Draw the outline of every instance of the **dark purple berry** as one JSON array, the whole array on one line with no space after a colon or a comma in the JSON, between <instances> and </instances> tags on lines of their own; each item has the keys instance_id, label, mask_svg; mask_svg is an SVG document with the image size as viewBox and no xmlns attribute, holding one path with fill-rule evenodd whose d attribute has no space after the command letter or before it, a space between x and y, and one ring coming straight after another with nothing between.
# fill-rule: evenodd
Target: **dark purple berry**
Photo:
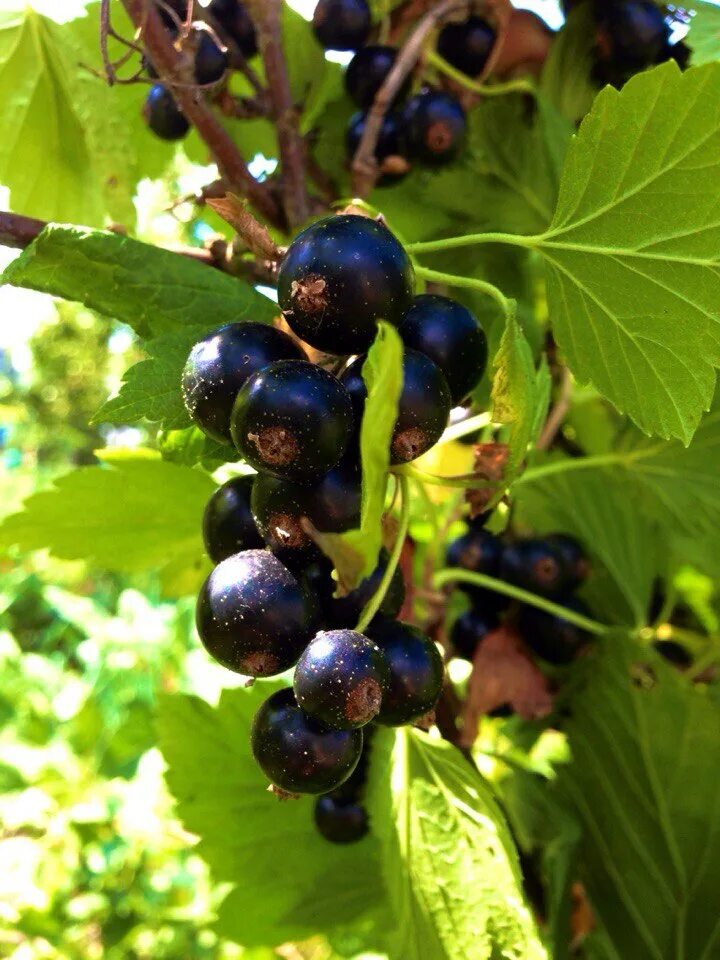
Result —
<instances>
[{"instance_id":1,"label":"dark purple berry","mask_svg":"<svg viewBox=\"0 0 720 960\"><path fill-rule=\"evenodd\" d=\"M588 643L589 637L587 633L574 624L563 618L531 606L521 606L518 616L518 629L527 646L540 658L555 665L565 665L573 661L581 649ZM559 601L561 605L576 613L588 616L589 612L586 604L577 597L570 597Z\"/></svg>"},{"instance_id":2,"label":"dark purple berry","mask_svg":"<svg viewBox=\"0 0 720 960\"><path fill-rule=\"evenodd\" d=\"M368 37L371 26L371 13L367 0L319 0L313 15L313 29L318 40L325 49L338 50L356 50L364 44Z\"/></svg>"},{"instance_id":3,"label":"dark purple berry","mask_svg":"<svg viewBox=\"0 0 720 960\"><path fill-rule=\"evenodd\" d=\"M228 67L228 60L226 51L220 47L216 41L207 30L198 30L195 50L194 69L196 83L200 85L215 83L223 77Z\"/></svg>"},{"instance_id":4,"label":"dark purple berry","mask_svg":"<svg viewBox=\"0 0 720 960\"><path fill-rule=\"evenodd\" d=\"M587 579L590 571L590 566L588 558L582 546L576 538L566 534L551 534L545 539L559 551L566 571L566 589L571 590L575 589Z\"/></svg>"},{"instance_id":5,"label":"dark purple berry","mask_svg":"<svg viewBox=\"0 0 720 960\"><path fill-rule=\"evenodd\" d=\"M561 551L546 539L530 538L517 540L506 545L503 550L500 568L500 576L508 582L528 591L550 598L557 597L569 587L570 579L564 563Z\"/></svg>"},{"instance_id":6,"label":"dark purple berry","mask_svg":"<svg viewBox=\"0 0 720 960\"><path fill-rule=\"evenodd\" d=\"M450 23L443 27L438 38L437 47L438 53L452 66L469 76L476 76L483 71L494 45L496 35L494 30L483 18L472 16L462 23Z\"/></svg>"},{"instance_id":7,"label":"dark purple berry","mask_svg":"<svg viewBox=\"0 0 720 960\"><path fill-rule=\"evenodd\" d=\"M358 51L348 66L345 75L345 87L348 94L355 104L362 110L367 110L372 104L377 93L389 74L397 58L397 50L393 47L381 45L368 45ZM404 98L408 93L412 79L408 76L395 98L395 102Z\"/></svg>"},{"instance_id":8,"label":"dark purple berry","mask_svg":"<svg viewBox=\"0 0 720 960\"><path fill-rule=\"evenodd\" d=\"M377 331L376 322L381 319L397 325L411 304L414 280L411 263L402 245L383 224L363 216L339 215L324 219L310 226L294 240L281 264L278 276L278 296L280 306L289 325L299 337L317 349L341 355L364 352L371 346Z\"/></svg>"},{"instance_id":9,"label":"dark purple berry","mask_svg":"<svg viewBox=\"0 0 720 960\"><path fill-rule=\"evenodd\" d=\"M472 661L479 645L487 634L498 626L497 612L491 608L488 612L472 608L462 614L455 622L450 633L450 639L455 655L461 658Z\"/></svg>"},{"instance_id":10,"label":"dark purple berry","mask_svg":"<svg viewBox=\"0 0 720 960\"><path fill-rule=\"evenodd\" d=\"M384 116L374 153L375 158L381 163L389 157L402 157L405 151L404 138L398 115L393 113L389 113ZM350 158L354 157L360 144L366 126L366 114L358 111L350 120L346 136L347 153ZM409 166L399 172L390 174L383 171L378 183L380 185L391 182L396 182L408 172Z\"/></svg>"},{"instance_id":11,"label":"dark purple berry","mask_svg":"<svg viewBox=\"0 0 720 960\"><path fill-rule=\"evenodd\" d=\"M333 598L323 604L323 596L319 594L322 607L322 615L327 623L336 629L345 628L351 629L355 627L365 606L378 590L389 560L388 552L383 549L379 556L378 565L371 575L365 579L353 590L345 596ZM401 609L405 599L405 587L401 571L396 568L389 587L378 612L382 616L391 618L397 616ZM338 585L332 581L332 590Z\"/></svg>"},{"instance_id":12,"label":"dark purple berry","mask_svg":"<svg viewBox=\"0 0 720 960\"><path fill-rule=\"evenodd\" d=\"M354 843L362 839L368 832L368 817L365 809L359 802L338 799L330 795L319 796L315 805L314 818L317 829L324 838L330 842L338 844Z\"/></svg>"},{"instance_id":13,"label":"dark purple berry","mask_svg":"<svg viewBox=\"0 0 720 960\"><path fill-rule=\"evenodd\" d=\"M190 124L176 103L171 93L161 84L155 84L151 89L146 99L143 110L144 116L151 131L163 140L174 141L184 138L190 128Z\"/></svg>"},{"instance_id":14,"label":"dark purple berry","mask_svg":"<svg viewBox=\"0 0 720 960\"><path fill-rule=\"evenodd\" d=\"M335 729L347 729L363 726L376 716L389 681L388 667L382 654L376 645L364 635L349 629L341 629L318 633L301 656L294 673L294 691L297 702L307 714Z\"/></svg>"},{"instance_id":15,"label":"dark purple berry","mask_svg":"<svg viewBox=\"0 0 720 960\"><path fill-rule=\"evenodd\" d=\"M403 114L410 157L429 165L441 165L452 161L458 154L464 139L467 125L465 113L459 101L449 94L441 91L430 91L420 94L408 101Z\"/></svg>"},{"instance_id":16,"label":"dark purple berry","mask_svg":"<svg viewBox=\"0 0 720 960\"><path fill-rule=\"evenodd\" d=\"M211 560L216 564L230 556L245 550L259 549L264 546L263 539L254 521L250 507L250 500L254 476L242 476L231 479L218 488L208 502L203 515L203 536L206 549Z\"/></svg>"},{"instance_id":17,"label":"dark purple berry","mask_svg":"<svg viewBox=\"0 0 720 960\"><path fill-rule=\"evenodd\" d=\"M382 619L371 625L367 633L384 654L390 673L389 685L383 697L380 711L376 719L378 723L394 726L406 724L418 719L433 710L441 691L444 674L442 657L434 643L416 627L400 621Z\"/></svg>"},{"instance_id":18,"label":"dark purple berry","mask_svg":"<svg viewBox=\"0 0 720 960\"><path fill-rule=\"evenodd\" d=\"M304 501L307 517L317 530L326 533L340 533L359 527L360 523L362 475L360 465L356 454L352 452L345 455L338 465L334 467L320 479L307 487Z\"/></svg>"},{"instance_id":19,"label":"dark purple berry","mask_svg":"<svg viewBox=\"0 0 720 960\"><path fill-rule=\"evenodd\" d=\"M669 46L670 28L660 8L651 0L629 0L629 2L616 2L598 5L599 46L601 59L610 61L619 68L636 71L664 60Z\"/></svg>"},{"instance_id":20,"label":"dark purple berry","mask_svg":"<svg viewBox=\"0 0 720 960\"><path fill-rule=\"evenodd\" d=\"M302 521L307 514L305 499L307 488L292 481L265 474L258 474L253 485L251 500L251 509L254 520L265 542L278 557L295 568L298 563L311 561L318 558L321 552L304 528Z\"/></svg>"},{"instance_id":21,"label":"dark purple berry","mask_svg":"<svg viewBox=\"0 0 720 960\"><path fill-rule=\"evenodd\" d=\"M254 719L251 734L251 746L256 761L272 784L289 793L323 794L337 788L351 775L359 760L363 744L362 730L334 730L307 716L296 703L292 689L286 688L275 692L263 703Z\"/></svg>"},{"instance_id":22,"label":"dark purple berry","mask_svg":"<svg viewBox=\"0 0 720 960\"><path fill-rule=\"evenodd\" d=\"M206 649L220 664L236 672L255 677L276 675L294 665L315 631L317 612L316 601L276 557L264 550L249 550L229 557L216 566L205 582L199 594L196 613L197 630Z\"/></svg>"},{"instance_id":23,"label":"dark purple berry","mask_svg":"<svg viewBox=\"0 0 720 960\"><path fill-rule=\"evenodd\" d=\"M220 25L237 46L244 57L249 59L256 55L258 51L256 34L253 22L244 4L238 0L212 0L208 8L208 12L215 17Z\"/></svg>"},{"instance_id":24,"label":"dark purple berry","mask_svg":"<svg viewBox=\"0 0 720 960\"><path fill-rule=\"evenodd\" d=\"M501 555L503 550L501 542L496 536L477 525L471 525L467 532L452 542L446 551L446 566L456 568L493 577L499 577ZM457 587L471 598L475 606L484 611L496 613L508 606L510 601L504 595L488 589L466 583L458 582Z\"/></svg>"},{"instance_id":25,"label":"dark purple berry","mask_svg":"<svg viewBox=\"0 0 720 960\"><path fill-rule=\"evenodd\" d=\"M260 471L267 471L288 479L305 480L322 475L338 463L346 450L353 430L352 404L346 390L339 380L322 368L303 360L286 360L268 365L249 379L237 396L231 417L231 433L237 449L247 462Z\"/></svg>"},{"instance_id":26,"label":"dark purple berry","mask_svg":"<svg viewBox=\"0 0 720 960\"><path fill-rule=\"evenodd\" d=\"M453 404L457 405L478 385L485 371L488 352L487 339L483 330L475 316L459 302L443 296L424 294L416 297L411 307L399 326L399 332L406 346L423 354L433 361L443 373L450 389Z\"/></svg>"},{"instance_id":27,"label":"dark purple berry","mask_svg":"<svg viewBox=\"0 0 720 960\"><path fill-rule=\"evenodd\" d=\"M289 336L269 325L249 322L228 324L214 331L193 346L183 372L182 389L185 405L190 416L204 432L214 439L224 442L231 441L230 423L233 405L241 388L252 375L278 360L304 359L304 352Z\"/></svg>"},{"instance_id":28,"label":"dark purple berry","mask_svg":"<svg viewBox=\"0 0 720 960\"><path fill-rule=\"evenodd\" d=\"M424 355L414 350L405 350L403 357L403 384L398 406L398 414L392 434L390 453L391 463L395 464L408 462L420 456L432 447L440 438L447 424L451 408L450 390L440 369ZM356 428L359 429L367 393L362 373L365 357L358 357L347 366L340 378L352 399Z\"/></svg>"}]
</instances>

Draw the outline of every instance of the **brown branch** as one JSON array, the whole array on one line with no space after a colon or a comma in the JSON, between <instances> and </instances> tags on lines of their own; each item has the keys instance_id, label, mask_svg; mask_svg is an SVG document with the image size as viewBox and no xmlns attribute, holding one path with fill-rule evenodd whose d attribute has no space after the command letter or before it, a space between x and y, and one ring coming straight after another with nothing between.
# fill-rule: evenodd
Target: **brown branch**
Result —
<instances>
[{"instance_id":1,"label":"brown branch","mask_svg":"<svg viewBox=\"0 0 720 960\"><path fill-rule=\"evenodd\" d=\"M1 212L0 217L0 245L17 249L23 249L31 244L47 224L43 221L11 213Z\"/></svg>"},{"instance_id":2,"label":"brown branch","mask_svg":"<svg viewBox=\"0 0 720 960\"><path fill-rule=\"evenodd\" d=\"M181 58L154 7L146 7L145 0L121 0L136 29L143 29L143 37L150 59L163 82L167 85L189 122L193 124L212 154L228 189L244 195L258 212L276 227L284 227L283 218L272 195L267 188L252 177L238 148L218 119L196 90L185 86Z\"/></svg>"},{"instance_id":3,"label":"brown branch","mask_svg":"<svg viewBox=\"0 0 720 960\"><path fill-rule=\"evenodd\" d=\"M379 168L375 155L375 151L385 115L406 79L415 67L429 34L449 15L468 7L468 0L443 0L422 18L401 50L392 69L379 90L368 113L364 131L352 163L353 195L364 199L373 188L378 176Z\"/></svg>"},{"instance_id":4,"label":"brown branch","mask_svg":"<svg viewBox=\"0 0 720 960\"><path fill-rule=\"evenodd\" d=\"M560 379L558 396L544 426L536 445L536 449L542 451L549 449L561 427L570 405L572 390L572 380L569 370L564 366Z\"/></svg>"},{"instance_id":5,"label":"brown branch","mask_svg":"<svg viewBox=\"0 0 720 960\"><path fill-rule=\"evenodd\" d=\"M273 115L275 121L280 157L280 173L284 210L290 227L297 227L307 220L309 212L308 196L306 184L304 156L304 145L298 129L298 116L293 104L286 59L283 47L281 26L282 0L251 0L248 6L256 28L259 50L264 63Z\"/></svg>"}]
</instances>

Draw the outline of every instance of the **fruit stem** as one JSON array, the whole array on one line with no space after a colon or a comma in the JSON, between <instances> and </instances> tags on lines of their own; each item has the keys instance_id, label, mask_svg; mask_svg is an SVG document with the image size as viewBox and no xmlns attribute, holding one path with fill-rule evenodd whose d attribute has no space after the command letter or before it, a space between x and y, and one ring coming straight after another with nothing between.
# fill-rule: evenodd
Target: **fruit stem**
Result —
<instances>
[{"instance_id":1,"label":"fruit stem","mask_svg":"<svg viewBox=\"0 0 720 960\"><path fill-rule=\"evenodd\" d=\"M406 476L400 475L398 479L400 496L400 520L396 539L384 573L378 589L363 610L356 628L357 632L362 633L367 627L378 612L389 588L399 562L402 550L408 531L410 515L410 507L409 484Z\"/></svg>"},{"instance_id":2,"label":"fruit stem","mask_svg":"<svg viewBox=\"0 0 720 960\"><path fill-rule=\"evenodd\" d=\"M492 422L490 414L486 412L468 418L447 428L442 435L438 442L437 446L451 442L489 426Z\"/></svg>"},{"instance_id":3,"label":"fruit stem","mask_svg":"<svg viewBox=\"0 0 720 960\"><path fill-rule=\"evenodd\" d=\"M493 299L498 303L506 317L513 313L513 302L507 298L498 287L486 281L476 278L459 276L436 271L416 264L415 271L416 275L422 279L437 283L442 283L451 286L472 289L485 294ZM411 250L413 246L417 247L419 245L409 245L406 249Z\"/></svg>"},{"instance_id":4,"label":"fruit stem","mask_svg":"<svg viewBox=\"0 0 720 960\"><path fill-rule=\"evenodd\" d=\"M392 468L392 472L397 476L411 478L421 483L449 488L455 487L465 489L485 489L493 485L486 477L480 477L474 473L463 474L451 476L440 476L424 472L409 464L404 464Z\"/></svg>"},{"instance_id":5,"label":"fruit stem","mask_svg":"<svg viewBox=\"0 0 720 960\"><path fill-rule=\"evenodd\" d=\"M455 68L435 51L429 49L424 56L427 64L433 66L439 71L470 91L485 97L501 96L510 93L526 93L536 97L536 91L534 85L525 79L516 79L505 82L501 82L490 85L478 82Z\"/></svg>"},{"instance_id":6,"label":"fruit stem","mask_svg":"<svg viewBox=\"0 0 720 960\"><path fill-rule=\"evenodd\" d=\"M534 247L540 238L536 236L529 236L501 233L482 233L478 234L470 234L442 239L405 244L408 253L417 254L440 251L469 246L491 243L500 244L506 244L530 248Z\"/></svg>"},{"instance_id":7,"label":"fruit stem","mask_svg":"<svg viewBox=\"0 0 720 960\"><path fill-rule=\"evenodd\" d=\"M535 594L501 580L486 575L455 568L446 568L435 575L433 583L437 589L454 582L465 583L492 590L553 615L560 617L586 631L599 636L609 632L609 627Z\"/></svg>"}]
</instances>

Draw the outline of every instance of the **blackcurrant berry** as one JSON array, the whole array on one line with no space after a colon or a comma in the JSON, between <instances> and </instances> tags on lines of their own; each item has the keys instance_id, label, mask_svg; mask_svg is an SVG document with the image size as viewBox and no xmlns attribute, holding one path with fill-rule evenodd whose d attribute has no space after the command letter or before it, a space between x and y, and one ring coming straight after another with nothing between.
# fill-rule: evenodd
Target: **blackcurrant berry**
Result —
<instances>
[{"instance_id":1,"label":"blackcurrant berry","mask_svg":"<svg viewBox=\"0 0 720 960\"><path fill-rule=\"evenodd\" d=\"M418 719L433 709L440 694L444 675L444 668L442 658L435 644L416 627L400 621L382 619L371 625L367 633L384 654L390 673L389 685L382 699L381 709L376 718L378 723L394 726L402 725Z\"/></svg>"},{"instance_id":2,"label":"blackcurrant berry","mask_svg":"<svg viewBox=\"0 0 720 960\"><path fill-rule=\"evenodd\" d=\"M210 654L225 667L248 676L270 676L280 673L294 665L315 631L317 616L316 601L276 557L264 550L249 550L229 557L216 566L205 582L199 594L196 612L197 629L201 640Z\"/></svg>"},{"instance_id":3,"label":"blackcurrant berry","mask_svg":"<svg viewBox=\"0 0 720 960\"><path fill-rule=\"evenodd\" d=\"M253 22L244 4L238 0L212 0L208 8L209 13L214 16L237 46L244 57L249 59L256 55L258 50L256 33Z\"/></svg>"},{"instance_id":4,"label":"blackcurrant berry","mask_svg":"<svg viewBox=\"0 0 720 960\"><path fill-rule=\"evenodd\" d=\"M576 538L566 534L551 534L545 539L559 551L565 568L566 576L566 589L571 590L575 589L587 579L590 571L590 566L588 558L582 546Z\"/></svg>"},{"instance_id":5,"label":"blackcurrant berry","mask_svg":"<svg viewBox=\"0 0 720 960\"><path fill-rule=\"evenodd\" d=\"M372 104L377 93L389 74L397 58L397 50L393 47L381 45L368 45L358 51L348 66L345 75L345 87L349 96L361 110L367 110ZM408 77L396 96L394 101L403 100L410 88L412 78Z\"/></svg>"},{"instance_id":6,"label":"blackcurrant berry","mask_svg":"<svg viewBox=\"0 0 720 960\"><path fill-rule=\"evenodd\" d=\"M408 462L420 456L432 447L440 438L447 424L451 408L450 390L440 369L424 355L414 350L405 350L403 357L403 384L398 406L398 413L391 440L390 457L393 464ZM358 357L349 364L341 375L341 380L351 397L357 430L359 428L367 392L362 375L362 367L366 358Z\"/></svg>"},{"instance_id":7,"label":"blackcurrant berry","mask_svg":"<svg viewBox=\"0 0 720 960\"><path fill-rule=\"evenodd\" d=\"M228 60L226 52L221 48L209 32L205 30L198 30L197 35L194 63L195 81L200 85L215 83L223 77L228 67Z\"/></svg>"},{"instance_id":8,"label":"blackcurrant berry","mask_svg":"<svg viewBox=\"0 0 720 960\"><path fill-rule=\"evenodd\" d=\"M370 576L365 579L353 590L345 596L331 599L323 605L322 614L326 622L334 628L353 628L357 623L364 608L377 591L386 570L389 559L387 551L383 549L380 553L377 567ZM401 571L396 568L378 614L390 618L395 617L400 611L405 599L405 587ZM337 585L332 581L333 593ZM319 600L322 604L322 594Z\"/></svg>"},{"instance_id":9,"label":"blackcurrant berry","mask_svg":"<svg viewBox=\"0 0 720 960\"><path fill-rule=\"evenodd\" d=\"M476 76L482 72L487 62L495 42L496 32L485 20L476 16L472 16L462 23L451 23L443 27L438 38L437 47L440 56L457 69L469 76Z\"/></svg>"},{"instance_id":10,"label":"blackcurrant berry","mask_svg":"<svg viewBox=\"0 0 720 960\"><path fill-rule=\"evenodd\" d=\"M411 263L401 244L383 224L363 216L339 215L324 219L310 226L293 241L279 269L278 280L279 304L289 325L299 337L319 350L344 355L367 351L375 338L377 321L381 319L398 324L412 302L413 274Z\"/></svg>"},{"instance_id":11,"label":"blackcurrant berry","mask_svg":"<svg viewBox=\"0 0 720 960\"><path fill-rule=\"evenodd\" d=\"M403 114L409 152L410 156L429 165L441 165L452 161L458 154L463 142L467 126L465 112L459 102L450 94L439 91L429 91L420 94L408 101Z\"/></svg>"},{"instance_id":12,"label":"blackcurrant berry","mask_svg":"<svg viewBox=\"0 0 720 960\"><path fill-rule=\"evenodd\" d=\"M497 611L491 609L487 611L471 608L462 614L455 622L450 633L450 640L455 654L461 658L472 661L479 645L486 635L497 627L498 623Z\"/></svg>"},{"instance_id":13,"label":"blackcurrant berry","mask_svg":"<svg viewBox=\"0 0 720 960\"><path fill-rule=\"evenodd\" d=\"M245 550L259 549L264 546L263 538L257 528L250 509L250 500L254 477L250 476L234 477L218 488L208 502L203 515L203 536L206 549L211 560L216 564L230 556Z\"/></svg>"},{"instance_id":14,"label":"blackcurrant berry","mask_svg":"<svg viewBox=\"0 0 720 960\"><path fill-rule=\"evenodd\" d=\"M389 113L384 116L374 153L375 158L381 163L389 157L398 157L402 159L405 149L403 132L398 115L393 113ZM353 158L360 144L366 126L366 113L359 112L351 117L346 135L346 145L349 158ZM406 163L397 173L388 173L383 170L376 185L381 186L402 179L410 169Z\"/></svg>"},{"instance_id":15,"label":"blackcurrant berry","mask_svg":"<svg viewBox=\"0 0 720 960\"><path fill-rule=\"evenodd\" d=\"M326 472L339 462L347 447L353 428L352 404L345 388L331 373L306 361L288 360L271 364L250 378L238 395L231 418L231 431L236 447L244 458L258 470L267 471L288 479L307 480Z\"/></svg>"},{"instance_id":16,"label":"blackcurrant berry","mask_svg":"<svg viewBox=\"0 0 720 960\"><path fill-rule=\"evenodd\" d=\"M190 124L176 103L171 93L161 84L154 84L151 89L146 99L143 110L144 116L151 131L163 140L174 141L184 138L190 128Z\"/></svg>"},{"instance_id":17,"label":"blackcurrant berry","mask_svg":"<svg viewBox=\"0 0 720 960\"><path fill-rule=\"evenodd\" d=\"M531 538L514 541L504 546L500 567L500 575L506 581L531 592L550 598L557 597L567 589L570 581L560 550L554 545L546 540L537 538Z\"/></svg>"},{"instance_id":18,"label":"blackcurrant berry","mask_svg":"<svg viewBox=\"0 0 720 960\"><path fill-rule=\"evenodd\" d=\"M274 785L290 793L324 794L340 786L352 773L361 755L363 743L362 729L334 730L307 716L296 703L292 689L286 688L275 692L263 703L254 719L251 734L251 746L256 762Z\"/></svg>"},{"instance_id":19,"label":"blackcurrant berry","mask_svg":"<svg viewBox=\"0 0 720 960\"><path fill-rule=\"evenodd\" d=\"M565 665L574 660L578 653L588 642L588 635L576 625L563 618L534 607L521 606L518 616L518 628L523 639L529 648L542 659L555 665ZM577 597L570 597L559 601L562 605L570 610L585 616L589 616L589 611L585 603Z\"/></svg>"},{"instance_id":20,"label":"blackcurrant berry","mask_svg":"<svg viewBox=\"0 0 720 960\"><path fill-rule=\"evenodd\" d=\"M333 468L315 483L306 488L305 505L307 517L318 531L329 533L340 533L359 527L360 521L362 479L360 466L356 453L352 450Z\"/></svg>"},{"instance_id":21,"label":"blackcurrant berry","mask_svg":"<svg viewBox=\"0 0 720 960\"><path fill-rule=\"evenodd\" d=\"M338 799L329 794L317 798L315 805L314 818L317 829L324 838L330 842L338 844L354 843L362 839L368 832L368 817L365 809L359 802Z\"/></svg>"},{"instance_id":22,"label":"blackcurrant berry","mask_svg":"<svg viewBox=\"0 0 720 960\"><path fill-rule=\"evenodd\" d=\"M204 432L214 439L224 442L231 441L230 424L233 405L240 390L248 378L271 363L280 360L304 359L304 352L289 336L269 325L249 322L228 324L214 331L192 347L182 377L182 389L185 405L190 416Z\"/></svg>"},{"instance_id":23,"label":"blackcurrant berry","mask_svg":"<svg viewBox=\"0 0 720 960\"><path fill-rule=\"evenodd\" d=\"M454 405L459 404L479 383L485 371L488 352L487 339L483 330L476 318L466 307L454 300L443 296L424 294L416 297L410 309L401 322L399 332L406 346L427 356L438 366L446 378Z\"/></svg>"},{"instance_id":24,"label":"blackcurrant berry","mask_svg":"<svg viewBox=\"0 0 720 960\"><path fill-rule=\"evenodd\" d=\"M302 654L295 669L294 688L296 700L305 713L337 729L347 729L363 726L377 715L389 678L388 667L382 654L376 645L365 636L353 630L343 629L318 633Z\"/></svg>"},{"instance_id":25,"label":"blackcurrant berry","mask_svg":"<svg viewBox=\"0 0 720 960\"><path fill-rule=\"evenodd\" d=\"M313 15L313 29L318 40L325 49L338 50L356 50L364 44L369 34L371 26L371 13L367 0L319 0Z\"/></svg>"},{"instance_id":26,"label":"blackcurrant berry","mask_svg":"<svg viewBox=\"0 0 720 960\"><path fill-rule=\"evenodd\" d=\"M251 498L251 507L254 520L265 542L280 559L294 567L299 562L308 562L319 557L320 551L303 527L302 520L307 514L305 499L307 488L296 483L267 474L260 474L255 478Z\"/></svg>"},{"instance_id":27,"label":"blackcurrant berry","mask_svg":"<svg viewBox=\"0 0 720 960\"><path fill-rule=\"evenodd\" d=\"M467 532L452 542L446 551L446 566L453 568L457 568L494 577L499 575L502 544L498 538L480 526L471 525ZM475 606L484 611L496 613L508 606L510 601L504 595L491 590L470 584L459 582L456 586L471 598Z\"/></svg>"},{"instance_id":28,"label":"blackcurrant berry","mask_svg":"<svg viewBox=\"0 0 720 960\"><path fill-rule=\"evenodd\" d=\"M598 13L599 43L602 58L610 60L619 67L634 71L659 62L668 51L670 28L660 8L651 0L629 0L629 2L616 2L602 6Z\"/></svg>"}]
</instances>

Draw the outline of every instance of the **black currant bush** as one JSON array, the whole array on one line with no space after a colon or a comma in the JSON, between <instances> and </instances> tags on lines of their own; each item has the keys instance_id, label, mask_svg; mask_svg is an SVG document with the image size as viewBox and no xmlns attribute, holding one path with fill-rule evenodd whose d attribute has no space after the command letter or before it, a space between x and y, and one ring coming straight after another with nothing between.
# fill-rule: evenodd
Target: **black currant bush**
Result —
<instances>
[{"instance_id":1,"label":"black currant bush","mask_svg":"<svg viewBox=\"0 0 720 960\"><path fill-rule=\"evenodd\" d=\"M0 389L3 502L24 505L0 522L0 710L8 839L34 864L62 845L62 878L47 895L20 893L0 919L0 939L56 956L228 956L232 940L251 953L423 960L560 960L566 956L707 960L719 953L720 815L715 798L720 749L719 449L720 228L713 199L720 174L720 21L715 4L571 3L557 32L504 0L321 0L298 7L283 0L93 0L56 22L30 8L0 15L0 85L5 137L0 173L13 212L0 213L5 268ZM161 801L154 716L183 833ZM208 903L186 910L163 898L168 879ZM139 795L152 821L125 860ZM30 337L39 303L61 320ZM99 829L76 818L97 797ZM17 856L1 861L14 892ZM123 383L94 413L127 360ZM24 287L57 300L27 300ZM147 889L160 899L146 915Z\"/></svg>"}]
</instances>

